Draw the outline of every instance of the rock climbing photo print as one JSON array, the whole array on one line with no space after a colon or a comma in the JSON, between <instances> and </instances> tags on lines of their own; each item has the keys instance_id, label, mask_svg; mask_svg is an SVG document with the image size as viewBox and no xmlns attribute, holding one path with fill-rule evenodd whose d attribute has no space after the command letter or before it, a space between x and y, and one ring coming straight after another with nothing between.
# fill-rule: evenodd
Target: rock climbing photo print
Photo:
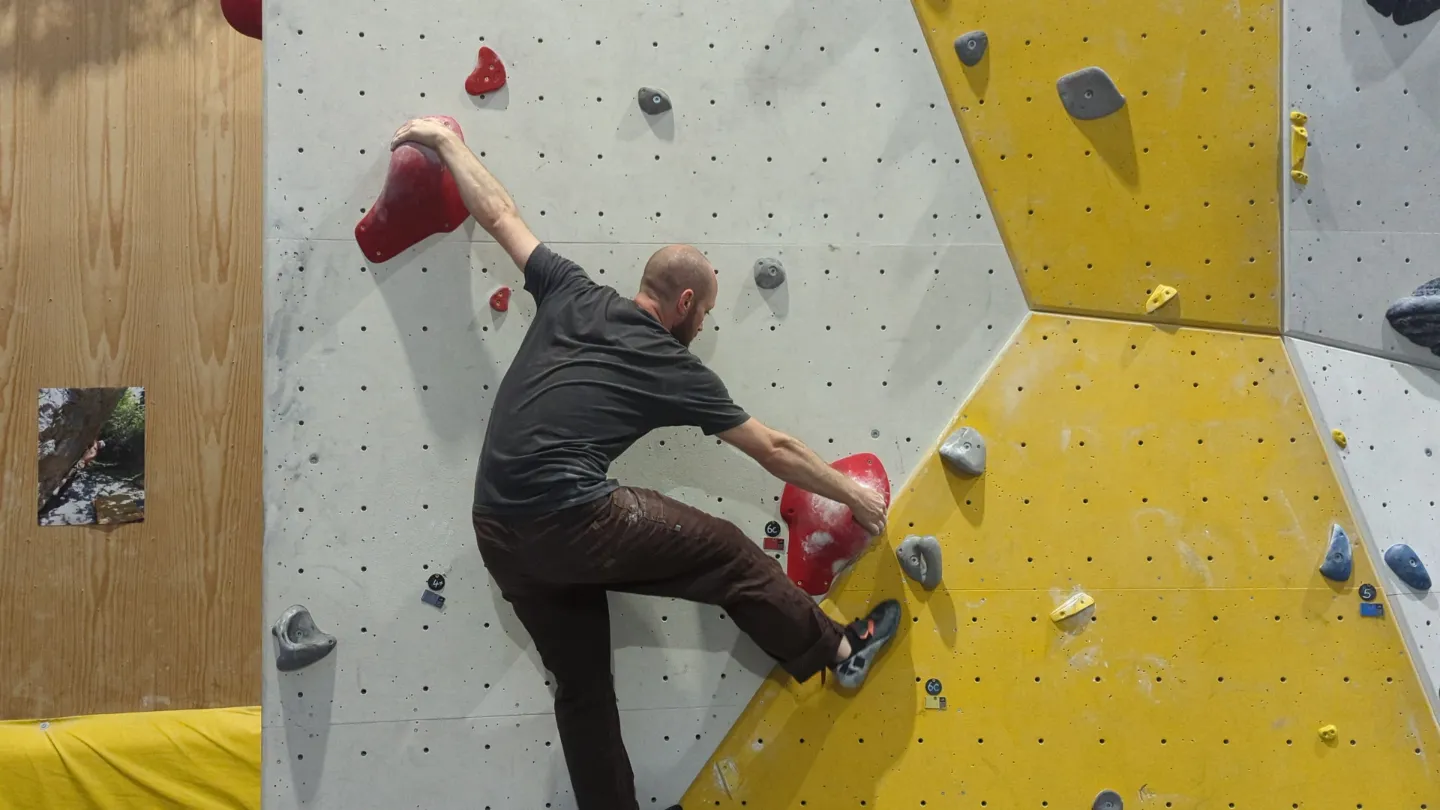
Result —
<instances>
[{"instance_id":1,"label":"rock climbing photo print","mask_svg":"<svg viewBox=\"0 0 1440 810\"><path fill-rule=\"evenodd\" d=\"M145 454L146 404L144 387L116 387L112 388L42 388L38 395L38 521L42 526L133 523L143 521L145 505Z\"/></svg>"}]
</instances>

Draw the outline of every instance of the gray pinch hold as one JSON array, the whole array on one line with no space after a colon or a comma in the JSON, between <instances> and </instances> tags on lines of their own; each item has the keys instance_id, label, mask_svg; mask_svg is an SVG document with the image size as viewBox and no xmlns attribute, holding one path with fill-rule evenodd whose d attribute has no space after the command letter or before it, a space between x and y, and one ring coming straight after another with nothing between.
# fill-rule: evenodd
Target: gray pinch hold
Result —
<instances>
[{"instance_id":1,"label":"gray pinch hold","mask_svg":"<svg viewBox=\"0 0 1440 810\"><path fill-rule=\"evenodd\" d=\"M1411 294L1394 302L1386 311L1386 319L1395 331L1412 342L1429 349L1432 353L1440 355L1440 279L1434 279L1422 285Z\"/></svg>"},{"instance_id":2,"label":"gray pinch hold","mask_svg":"<svg viewBox=\"0 0 1440 810\"><path fill-rule=\"evenodd\" d=\"M643 112L648 115L657 115L673 109L668 94L661 90L643 86L638 93L638 103Z\"/></svg>"},{"instance_id":3,"label":"gray pinch hold","mask_svg":"<svg viewBox=\"0 0 1440 810\"><path fill-rule=\"evenodd\" d=\"M1432 583L1431 578L1425 566L1411 547L1404 543L1391 546L1384 553L1383 557L1386 563L1402 582L1415 590L1424 592L1430 590Z\"/></svg>"},{"instance_id":4,"label":"gray pinch hold","mask_svg":"<svg viewBox=\"0 0 1440 810\"><path fill-rule=\"evenodd\" d=\"M924 536L910 535L903 540L897 550L897 556L901 567L907 576L919 583L927 590L932 590L940 584L942 573L942 556L940 544L935 536Z\"/></svg>"},{"instance_id":5,"label":"gray pinch hold","mask_svg":"<svg viewBox=\"0 0 1440 810\"><path fill-rule=\"evenodd\" d=\"M324 658L334 650L338 643L336 637L318 630L308 609L300 605L294 605L286 610L271 628L275 641L277 670L285 672L299 670Z\"/></svg>"},{"instance_id":6,"label":"gray pinch hold","mask_svg":"<svg viewBox=\"0 0 1440 810\"><path fill-rule=\"evenodd\" d=\"M780 260L773 258L761 258L754 263L754 278L757 286L762 289L769 290L777 288L786 281L786 273Z\"/></svg>"},{"instance_id":7,"label":"gray pinch hold","mask_svg":"<svg viewBox=\"0 0 1440 810\"><path fill-rule=\"evenodd\" d=\"M962 427L946 438L939 451L945 465L954 473L968 477L974 477L983 474L986 466L986 442L979 432L969 427Z\"/></svg>"},{"instance_id":8,"label":"gray pinch hold","mask_svg":"<svg viewBox=\"0 0 1440 810\"><path fill-rule=\"evenodd\" d=\"M974 66L980 62L988 48L988 35L983 31L978 30L969 32L958 37L954 42L955 51L962 64L968 67Z\"/></svg>"},{"instance_id":9,"label":"gray pinch hold","mask_svg":"<svg viewBox=\"0 0 1440 810\"><path fill-rule=\"evenodd\" d=\"M1077 120L1092 120L1110 115L1120 110L1125 105L1125 99L1113 81L1102 68L1091 66L1061 77L1057 82L1057 87L1062 103L1069 114Z\"/></svg>"},{"instance_id":10,"label":"gray pinch hold","mask_svg":"<svg viewBox=\"0 0 1440 810\"><path fill-rule=\"evenodd\" d=\"M1120 795L1116 791L1110 790L1102 790L1095 798L1092 804L1092 810L1123 810L1123 801Z\"/></svg>"},{"instance_id":11,"label":"gray pinch hold","mask_svg":"<svg viewBox=\"0 0 1440 810\"><path fill-rule=\"evenodd\" d=\"M1351 577L1353 565L1353 554L1351 542L1343 528L1338 524L1332 524L1329 546L1325 558L1318 571L1327 579L1338 582L1348 581Z\"/></svg>"}]
</instances>

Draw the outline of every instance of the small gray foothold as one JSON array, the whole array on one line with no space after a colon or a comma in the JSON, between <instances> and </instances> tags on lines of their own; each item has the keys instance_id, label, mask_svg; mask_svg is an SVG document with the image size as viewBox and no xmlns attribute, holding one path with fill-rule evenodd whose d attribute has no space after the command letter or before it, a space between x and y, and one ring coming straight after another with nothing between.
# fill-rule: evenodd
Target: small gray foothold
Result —
<instances>
[{"instance_id":1,"label":"small gray foothold","mask_svg":"<svg viewBox=\"0 0 1440 810\"><path fill-rule=\"evenodd\" d=\"M1387 309L1386 318L1394 330L1409 340L1440 356L1440 277L1422 285L1410 295L1397 300Z\"/></svg>"},{"instance_id":2,"label":"small gray foothold","mask_svg":"<svg viewBox=\"0 0 1440 810\"><path fill-rule=\"evenodd\" d=\"M1352 571L1353 556L1351 542L1343 528L1338 524L1332 524L1329 546L1324 560L1319 569L1320 573L1328 579L1339 582L1349 581Z\"/></svg>"},{"instance_id":3,"label":"small gray foothold","mask_svg":"<svg viewBox=\"0 0 1440 810\"><path fill-rule=\"evenodd\" d=\"M932 590L941 582L942 566L941 546L935 536L924 536L910 535L903 540L897 550L897 556L901 567L907 576L918 582L927 590Z\"/></svg>"},{"instance_id":4,"label":"small gray foothold","mask_svg":"<svg viewBox=\"0 0 1440 810\"><path fill-rule=\"evenodd\" d=\"M1125 98L1105 71L1099 67L1091 66L1061 77L1056 83L1062 103L1069 114L1078 120L1093 120L1115 113L1125 105Z\"/></svg>"},{"instance_id":5,"label":"small gray foothold","mask_svg":"<svg viewBox=\"0 0 1440 810\"><path fill-rule=\"evenodd\" d=\"M1123 810L1123 801L1120 795L1116 792L1112 790L1103 790L1096 796L1092 805L1092 810Z\"/></svg>"},{"instance_id":6,"label":"small gray foothold","mask_svg":"<svg viewBox=\"0 0 1440 810\"><path fill-rule=\"evenodd\" d=\"M286 672L301 669L326 657L337 645L337 638L318 630L307 608L300 605L294 605L286 610L272 627L272 634L275 640L277 669Z\"/></svg>"},{"instance_id":7,"label":"small gray foothold","mask_svg":"<svg viewBox=\"0 0 1440 810\"><path fill-rule=\"evenodd\" d=\"M967 67L977 65L983 57L988 46L988 35L983 31L976 30L962 35L954 41L954 47L961 62Z\"/></svg>"},{"instance_id":8,"label":"small gray foothold","mask_svg":"<svg viewBox=\"0 0 1440 810\"><path fill-rule=\"evenodd\" d=\"M978 476L984 473L986 462L986 442L978 431L968 426L956 431L946 438L940 449L940 454L947 467L957 474L970 477Z\"/></svg>"},{"instance_id":9,"label":"small gray foothold","mask_svg":"<svg viewBox=\"0 0 1440 810\"><path fill-rule=\"evenodd\" d=\"M640 108L648 115L657 115L672 109L671 101L664 91L648 87L642 87L638 93L638 100Z\"/></svg>"},{"instance_id":10,"label":"small gray foothold","mask_svg":"<svg viewBox=\"0 0 1440 810\"><path fill-rule=\"evenodd\" d=\"M1432 584L1428 571L1414 550L1406 544L1395 544L1387 549L1383 556L1386 563L1400 580L1417 591L1428 591Z\"/></svg>"},{"instance_id":11,"label":"small gray foothold","mask_svg":"<svg viewBox=\"0 0 1440 810\"><path fill-rule=\"evenodd\" d=\"M759 288L768 290L778 288L786 281L786 273L780 260L773 258L761 258L756 261L753 269L755 281Z\"/></svg>"}]
</instances>

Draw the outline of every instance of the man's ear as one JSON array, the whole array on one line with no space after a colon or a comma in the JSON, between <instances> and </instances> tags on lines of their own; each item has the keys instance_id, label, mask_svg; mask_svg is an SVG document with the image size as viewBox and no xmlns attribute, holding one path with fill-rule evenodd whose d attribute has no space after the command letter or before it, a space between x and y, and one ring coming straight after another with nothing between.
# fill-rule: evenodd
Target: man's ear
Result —
<instances>
[{"instance_id":1,"label":"man's ear","mask_svg":"<svg viewBox=\"0 0 1440 810\"><path fill-rule=\"evenodd\" d=\"M677 300L679 313L683 315L688 314L695 304L695 293L693 289L686 289L680 295Z\"/></svg>"}]
</instances>

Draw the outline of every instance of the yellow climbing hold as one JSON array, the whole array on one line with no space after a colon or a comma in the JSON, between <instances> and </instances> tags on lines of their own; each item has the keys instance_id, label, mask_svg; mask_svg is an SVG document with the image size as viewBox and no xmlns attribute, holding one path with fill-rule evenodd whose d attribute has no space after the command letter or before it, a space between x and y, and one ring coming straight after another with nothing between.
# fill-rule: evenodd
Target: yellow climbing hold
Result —
<instances>
[{"instance_id":1,"label":"yellow climbing hold","mask_svg":"<svg viewBox=\"0 0 1440 810\"><path fill-rule=\"evenodd\" d=\"M1049 614L1052 621L1057 623L1074 616L1089 607L1095 604L1095 599L1084 592L1080 592L1073 595Z\"/></svg>"},{"instance_id":2,"label":"yellow climbing hold","mask_svg":"<svg viewBox=\"0 0 1440 810\"><path fill-rule=\"evenodd\" d=\"M1308 130L1304 125L1308 120L1308 115L1296 110L1291 112L1290 117L1292 127L1291 150L1291 178L1302 185L1308 184L1308 175L1304 170L1305 160L1308 148Z\"/></svg>"},{"instance_id":3,"label":"yellow climbing hold","mask_svg":"<svg viewBox=\"0 0 1440 810\"><path fill-rule=\"evenodd\" d=\"M1341 449L1345 449L1348 444L1348 439L1345 433L1341 430L1337 428L1332 430L1331 434L1334 441Z\"/></svg>"},{"instance_id":4,"label":"yellow climbing hold","mask_svg":"<svg viewBox=\"0 0 1440 810\"><path fill-rule=\"evenodd\" d=\"M1175 288L1164 284L1157 286L1147 299L1145 306L1145 312L1151 313L1163 306L1177 295L1179 291Z\"/></svg>"},{"instance_id":5,"label":"yellow climbing hold","mask_svg":"<svg viewBox=\"0 0 1440 810\"><path fill-rule=\"evenodd\" d=\"M1322 725L1318 730L1318 734L1321 740L1328 742L1333 741L1338 737L1338 730L1336 726L1332 724Z\"/></svg>"}]
</instances>

